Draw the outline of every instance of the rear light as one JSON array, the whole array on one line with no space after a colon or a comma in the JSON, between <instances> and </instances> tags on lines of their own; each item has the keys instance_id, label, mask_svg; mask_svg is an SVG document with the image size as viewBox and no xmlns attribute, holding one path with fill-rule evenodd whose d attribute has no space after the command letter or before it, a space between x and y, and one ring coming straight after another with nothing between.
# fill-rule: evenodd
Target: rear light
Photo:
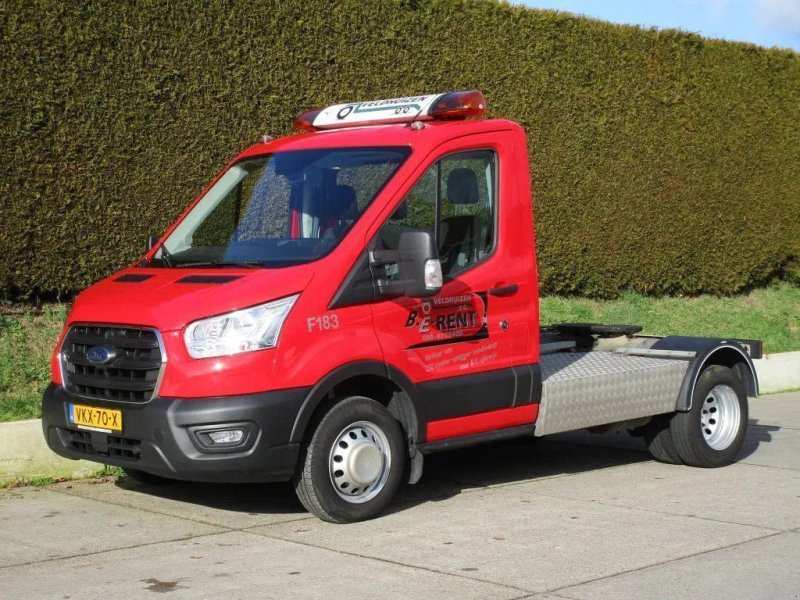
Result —
<instances>
[{"instance_id":1,"label":"rear light","mask_svg":"<svg viewBox=\"0 0 800 600\"><path fill-rule=\"evenodd\" d=\"M480 116L484 114L486 110L486 103L484 95L479 90L473 90L469 91L453 92L444 95L435 101L428 114L434 119L463 119Z\"/></svg>"},{"instance_id":2,"label":"rear light","mask_svg":"<svg viewBox=\"0 0 800 600\"><path fill-rule=\"evenodd\" d=\"M317 131L313 124L316 117L318 116L322 109L313 109L304 112L297 116L293 121L294 128L306 131Z\"/></svg>"}]
</instances>

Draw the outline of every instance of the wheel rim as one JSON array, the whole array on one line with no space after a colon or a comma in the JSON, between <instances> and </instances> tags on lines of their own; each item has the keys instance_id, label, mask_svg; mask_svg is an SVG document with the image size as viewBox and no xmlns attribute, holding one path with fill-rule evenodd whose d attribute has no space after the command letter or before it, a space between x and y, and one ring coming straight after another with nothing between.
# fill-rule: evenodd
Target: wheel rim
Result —
<instances>
[{"instance_id":1,"label":"wheel rim","mask_svg":"<svg viewBox=\"0 0 800 600\"><path fill-rule=\"evenodd\" d=\"M329 455L329 469L330 479L337 494L348 502L356 504L367 502L376 496L383 490L391 470L391 452L387 436L376 424L366 421L359 421L346 426L336 438Z\"/></svg>"},{"instance_id":2,"label":"wheel rim","mask_svg":"<svg viewBox=\"0 0 800 600\"><path fill-rule=\"evenodd\" d=\"M704 400L701 412L701 429L706 443L715 450L724 450L730 446L736 437L740 427L741 413L737 394L730 386L720 384L711 389Z\"/></svg>"}]
</instances>

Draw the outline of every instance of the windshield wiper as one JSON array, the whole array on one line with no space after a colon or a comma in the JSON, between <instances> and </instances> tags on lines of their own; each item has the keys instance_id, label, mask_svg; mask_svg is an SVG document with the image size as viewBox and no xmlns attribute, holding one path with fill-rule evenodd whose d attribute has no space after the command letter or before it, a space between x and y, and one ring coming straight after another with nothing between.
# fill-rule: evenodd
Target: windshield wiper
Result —
<instances>
[{"instance_id":1,"label":"windshield wiper","mask_svg":"<svg viewBox=\"0 0 800 600\"><path fill-rule=\"evenodd\" d=\"M264 265L263 261L249 260L245 260L241 261L201 261L175 264L173 268L189 268L196 267L200 268L205 267L233 267L254 268L258 268Z\"/></svg>"},{"instance_id":2,"label":"windshield wiper","mask_svg":"<svg viewBox=\"0 0 800 600\"><path fill-rule=\"evenodd\" d=\"M159 249L160 249L162 253L160 259L170 268L174 268L174 265L172 261L172 254L168 251L163 241L158 243L156 251L148 262L148 264L152 264Z\"/></svg>"}]
</instances>

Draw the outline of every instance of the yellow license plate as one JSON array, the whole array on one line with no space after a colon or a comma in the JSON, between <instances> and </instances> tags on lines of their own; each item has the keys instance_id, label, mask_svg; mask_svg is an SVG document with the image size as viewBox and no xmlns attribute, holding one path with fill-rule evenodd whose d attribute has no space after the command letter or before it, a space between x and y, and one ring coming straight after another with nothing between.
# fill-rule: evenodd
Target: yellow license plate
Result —
<instances>
[{"instance_id":1,"label":"yellow license plate","mask_svg":"<svg viewBox=\"0 0 800 600\"><path fill-rule=\"evenodd\" d=\"M84 429L106 432L122 432L122 410L107 409L69 403L69 419L71 423L79 428Z\"/></svg>"}]
</instances>

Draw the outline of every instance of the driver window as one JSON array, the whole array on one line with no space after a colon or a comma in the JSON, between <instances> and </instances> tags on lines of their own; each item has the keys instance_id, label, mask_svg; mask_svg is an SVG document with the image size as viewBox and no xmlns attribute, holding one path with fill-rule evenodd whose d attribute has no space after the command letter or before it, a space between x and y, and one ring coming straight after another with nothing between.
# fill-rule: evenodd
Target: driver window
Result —
<instances>
[{"instance_id":1,"label":"driver window","mask_svg":"<svg viewBox=\"0 0 800 600\"><path fill-rule=\"evenodd\" d=\"M380 240L384 249L397 250L399 243L399 237L405 229L426 229L434 233L444 276L451 276L481 261L493 248L495 239L496 187L496 155L491 149L458 153L443 158L427 170L381 229Z\"/></svg>"}]
</instances>

